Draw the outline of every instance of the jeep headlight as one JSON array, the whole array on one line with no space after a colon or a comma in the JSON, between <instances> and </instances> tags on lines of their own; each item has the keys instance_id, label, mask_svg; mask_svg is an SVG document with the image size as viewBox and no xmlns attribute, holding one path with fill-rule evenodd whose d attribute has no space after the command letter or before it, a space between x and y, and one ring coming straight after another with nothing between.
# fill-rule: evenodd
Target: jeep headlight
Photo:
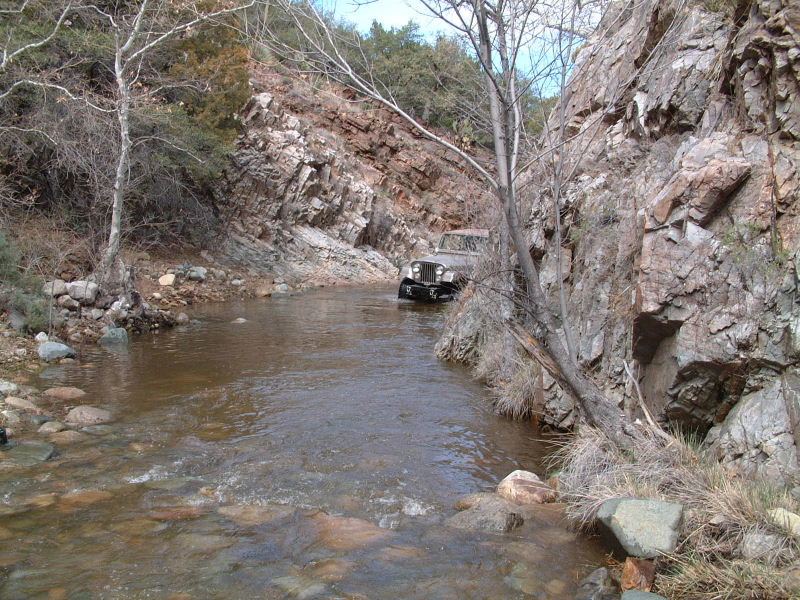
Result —
<instances>
[{"instance_id":1,"label":"jeep headlight","mask_svg":"<svg viewBox=\"0 0 800 600\"><path fill-rule=\"evenodd\" d=\"M420 271L421 266L417 263L413 263L411 267L411 269L414 274L418 274Z\"/></svg>"},{"instance_id":2,"label":"jeep headlight","mask_svg":"<svg viewBox=\"0 0 800 600\"><path fill-rule=\"evenodd\" d=\"M436 275L441 277L444 272L445 269L444 268L442 265L438 265L436 269Z\"/></svg>"}]
</instances>

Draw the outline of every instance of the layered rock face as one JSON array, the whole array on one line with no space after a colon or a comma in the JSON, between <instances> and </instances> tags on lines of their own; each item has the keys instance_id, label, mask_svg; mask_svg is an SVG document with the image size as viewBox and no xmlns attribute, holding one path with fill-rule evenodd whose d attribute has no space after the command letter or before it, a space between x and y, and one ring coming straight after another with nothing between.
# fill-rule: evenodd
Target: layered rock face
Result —
<instances>
[{"instance_id":1,"label":"layered rock face","mask_svg":"<svg viewBox=\"0 0 800 600\"><path fill-rule=\"evenodd\" d=\"M557 306L556 262L560 255L569 307L565 321L572 324L579 362L597 378L611 398L633 407L635 391L624 370L625 361L639 381L644 398L662 421L700 432L719 459L741 471L788 480L797 475L800 434L800 380L796 377L800 346L800 315L796 264L800 226L800 6L789 0L751 0L722 13L709 10L713 3L649 0L619 4L579 55L568 93L567 132L575 137L565 152L578 169L561 206L565 233L560 254L556 248L553 200L543 195L531 210L528 224L534 257L541 257L542 280ZM575 422L571 402L544 373L537 391L547 423L564 427Z\"/></svg>"},{"instance_id":2,"label":"layered rock face","mask_svg":"<svg viewBox=\"0 0 800 600\"><path fill-rule=\"evenodd\" d=\"M395 121L386 113L305 85L267 72L257 76L256 89L264 90L254 96L242 115L246 131L238 141L225 182L218 191L217 207L227 228L223 246L217 253L222 259L259 272L279 275L294 282L309 281L314 283L361 282L392 278L397 276L397 263L415 253L426 254L440 232L472 222L476 215L475 207L485 205L484 194L478 183L466 179L457 161L428 142L414 137L408 128Z\"/></svg>"}]
</instances>

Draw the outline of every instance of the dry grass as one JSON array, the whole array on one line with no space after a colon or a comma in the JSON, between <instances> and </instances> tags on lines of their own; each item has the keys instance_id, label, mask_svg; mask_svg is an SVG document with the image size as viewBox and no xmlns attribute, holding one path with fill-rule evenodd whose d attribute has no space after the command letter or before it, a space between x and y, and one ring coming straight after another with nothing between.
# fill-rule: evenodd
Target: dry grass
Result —
<instances>
[{"instance_id":1,"label":"dry grass","mask_svg":"<svg viewBox=\"0 0 800 600\"><path fill-rule=\"evenodd\" d=\"M659 560L658 591L673 600L787 600L800 598L800 541L769 518L768 511L779 507L799 514L800 505L787 491L762 480L737 477L717 462L709 459L690 440L676 439L668 443L658 438L644 440L630 453L622 452L600 432L585 428L562 447L553 460L561 470L559 486L568 504L570 517L584 528L590 528L599 507L606 499L617 497L637 497L658 498L684 504L684 520L676 552ZM743 539L754 534L772 536L773 547L758 558L745 558L741 552Z\"/></svg>"}]
</instances>

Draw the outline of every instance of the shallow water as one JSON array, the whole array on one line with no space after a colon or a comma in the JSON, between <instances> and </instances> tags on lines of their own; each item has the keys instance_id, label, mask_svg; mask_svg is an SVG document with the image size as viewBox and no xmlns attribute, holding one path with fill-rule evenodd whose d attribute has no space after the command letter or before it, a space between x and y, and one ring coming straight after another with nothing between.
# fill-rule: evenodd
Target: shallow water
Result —
<instances>
[{"instance_id":1,"label":"shallow water","mask_svg":"<svg viewBox=\"0 0 800 600\"><path fill-rule=\"evenodd\" d=\"M520 468L542 472L540 458L546 450L529 425L494 416L485 390L462 368L436 361L432 350L446 308L396 300L394 289L362 290L324 289L301 296L202 307L195 314L200 324L135 339L129 347L118 352L84 347L80 363L47 368L33 384L42 387L71 384L89 392L83 403L110 409L118 419L108 427L89 428L90 440L60 448L60 457L36 467L0 474L0 598L218 599L275 598L441 599L571 598L577 581L603 558L595 543L566 531L555 512L544 507L528 515L524 527L503 535L455 530L444 526L454 500L465 493L491 490L509 471Z\"/></svg>"}]
</instances>

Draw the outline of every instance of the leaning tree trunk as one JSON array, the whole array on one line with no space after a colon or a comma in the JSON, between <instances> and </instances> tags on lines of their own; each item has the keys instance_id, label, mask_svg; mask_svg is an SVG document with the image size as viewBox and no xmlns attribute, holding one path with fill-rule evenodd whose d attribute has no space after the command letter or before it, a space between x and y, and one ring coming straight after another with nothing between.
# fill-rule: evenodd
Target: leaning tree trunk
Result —
<instances>
[{"instance_id":1,"label":"leaning tree trunk","mask_svg":"<svg viewBox=\"0 0 800 600\"><path fill-rule=\"evenodd\" d=\"M620 408L608 400L600 388L583 373L564 346L559 335L559 325L547 301L518 216L515 191L514 128L519 127L514 115L513 73L508 73L502 81L492 74L491 38L485 4L479 0L475 4L478 27L481 60L483 64L489 100L498 183L495 192L503 208L508 231L525 281L525 309L535 323L535 337L518 327L511 326L512 333L523 346L554 378L566 393L574 398L579 414L591 425L602 429L615 443L624 448L630 448L640 433L630 425Z\"/></svg>"}]
</instances>

